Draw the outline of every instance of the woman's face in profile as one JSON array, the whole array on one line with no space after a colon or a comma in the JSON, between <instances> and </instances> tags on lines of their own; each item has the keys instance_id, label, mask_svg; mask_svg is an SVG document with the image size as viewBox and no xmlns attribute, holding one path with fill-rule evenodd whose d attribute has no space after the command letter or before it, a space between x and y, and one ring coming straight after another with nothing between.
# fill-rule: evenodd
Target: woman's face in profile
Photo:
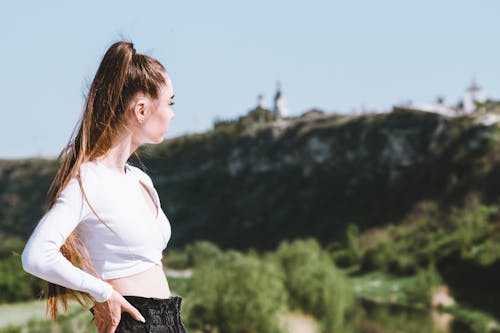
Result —
<instances>
[{"instance_id":1,"label":"woman's face in profile","mask_svg":"<svg viewBox=\"0 0 500 333\"><path fill-rule=\"evenodd\" d=\"M150 109L149 115L141 125L143 131L141 131L144 136L144 139L145 143L161 143L169 127L171 119L175 116L172 108L174 93L171 80L168 75L165 74L166 80L166 85L163 85L157 100L150 99L150 103L146 106Z\"/></svg>"}]
</instances>

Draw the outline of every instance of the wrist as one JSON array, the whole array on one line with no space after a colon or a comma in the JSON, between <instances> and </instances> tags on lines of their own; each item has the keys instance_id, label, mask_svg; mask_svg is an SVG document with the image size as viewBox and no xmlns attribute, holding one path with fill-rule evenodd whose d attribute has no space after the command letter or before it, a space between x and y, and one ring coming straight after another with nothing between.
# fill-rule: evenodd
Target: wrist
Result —
<instances>
[{"instance_id":1,"label":"wrist","mask_svg":"<svg viewBox=\"0 0 500 333\"><path fill-rule=\"evenodd\" d=\"M104 282L103 287L103 289L99 294L93 295L96 302L105 302L109 300L111 298L114 291L114 288L108 283Z\"/></svg>"}]
</instances>

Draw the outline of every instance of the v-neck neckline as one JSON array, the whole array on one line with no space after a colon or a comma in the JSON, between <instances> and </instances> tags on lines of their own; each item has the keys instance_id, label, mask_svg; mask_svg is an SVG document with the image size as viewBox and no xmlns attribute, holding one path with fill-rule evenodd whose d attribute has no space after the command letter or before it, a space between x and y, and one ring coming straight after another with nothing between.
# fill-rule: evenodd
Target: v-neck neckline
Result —
<instances>
[{"instance_id":1,"label":"v-neck neckline","mask_svg":"<svg viewBox=\"0 0 500 333\"><path fill-rule=\"evenodd\" d=\"M139 184L139 189L145 205L150 215L156 222L159 218L160 214L160 209L159 204L156 199L156 198L150 190L149 186L143 182L139 179L137 179L137 180ZM156 217L155 215L151 210L147 201L147 199L145 196L145 194L149 196L151 200L151 201L155 207L156 213ZM144 189L146 192L148 193L144 193Z\"/></svg>"}]
</instances>

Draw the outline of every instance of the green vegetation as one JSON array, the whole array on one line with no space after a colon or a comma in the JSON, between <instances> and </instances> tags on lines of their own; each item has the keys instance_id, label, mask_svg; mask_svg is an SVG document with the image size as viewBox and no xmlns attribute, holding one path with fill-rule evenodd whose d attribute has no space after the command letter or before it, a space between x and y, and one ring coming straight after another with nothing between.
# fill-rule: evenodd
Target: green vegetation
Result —
<instances>
[{"instance_id":1,"label":"green vegetation","mask_svg":"<svg viewBox=\"0 0 500 333\"><path fill-rule=\"evenodd\" d=\"M345 245L335 244L330 247L332 258L338 258L353 280L355 293L359 298L382 304L395 304L400 306L427 309L430 305L430 301L437 286L445 284L451 287L451 294L458 303L442 310L453 314L457 319L470 327L475 332L491 332L485 327L496 327L500 319L491 315L499 312L497 286L490 284L500 262L498 209L496 205L484 205L471 198L464 208L451 207L447 211L430 202L422 202L414 212L399 224L366 231L358 236L351 229L346 238ZM357 260L353 253L361 253L361 260ZM462 281L475 281L464 285Z\"/></svg>"},{"instance_id":2,"label":"green vegetation","mask_svg":"<svg viewBox=\"0 0 500 333\"><path fill-rule=\"evenodd\" d=\"M398 275L414 275L418 269L434 263L440 266L451 256L456 255L463 262L473 263L481 267L487 267L498 263L500 259L500 232L497 206L488 206L475 202L464 208L451 207L448 212L437 209L436 205L427 202L419 207L419 213L407 218L399 226L390 225L383 231L383 235L376 244L371 244L358 251L363 252L360 269L364 272L380 269ZM334 259L337 255L345 256L344 251L333 252Z\"/></svg>"},{"instance_id":3,"label":"green vegetation","mask_svg":"<svg viewBox=\"0 0 500 333\"><path fill-rule=\"evenodd\" d=\"M500 332L500 323L493 315L489 314L479 311L470 309L460 305L454 305L443 307L442 311L451 314L465 323L475 332L481 332L487 333Z\"/></svg>"},{"instance_id":4,"label":"green vegetation","mask_svg":"<svg viewBox=\"0 0 500 333\"><path fill-rule=\"evenodd\" d=\"M342 272L336 268L328 253L324 251L316 240L308 239L284 242L274 251L261 254L252 250L245 253L234 250L223 251L208 241L199 241L186 246L186 257L190 263L194 263L192 278L169 278L170 287L174 293L182 296L184 300L182 312L184 323L193 330L200 330L204 332L283 332L283 327L279 321L279 315L290 310L312 314L318 319L322 332L329 332L333 329L341 328L349 317L353 314L355 302L350 284ZM32 320L26 325L5 328L3 332L38 332L54 330L65 332L69 332L76 327L83 332L94 332L86 326L90 317L81 309L72 309L55 323L41 320Z\"/></svg>"},{"instance_id":5,"label":"green vegetation","mask_svg":"<svg viewBox=\"0 0 500 333\"><path fill-rule=\"evenodd\" d=\"M11 256L0 261L0 290L2 290L0 298L3 302L10 302L22 300L32 299L34 291L38 290L39 284L33 276L27 275L22 269L19 256Z\"/></svg>"},{"instance_id":6,"label":"green vegetation","mask_svg":"<svg viewBox=\"0 0 500 333\"><path fill-rule=\"evenodd\" d=\"M290 296L290 305L291 309L301 310L318 318L323 331L328 332L338 330L348 318L349 313L354 307L354 300L351 285L342 272L336 268L330 256L324 251L316 240L311 239L289 242L285 241L281 243L276 252L269 254L270 259L277 262L284 272L285 280L285 286Z\"/></svg>"},{"instance_id":7,"label":"green vegetation","mask_svg":"<svg viewBox=\"0 0 500 333\"><path fill-rule=\"evenodd\" d=\"M267 251L261 254L252 249L245 253L234 250L222 250L210 242L199 241L186 246L184 255L180 256L181 250L176 250L181 262L194 262L195 266L180 266L194 270L190 278L168 277L172 292L183 297L182 317L189 330L204 332L285 332L277 317L286 312L300 312L313 315L318 320L320 332L342 331L348 333L359 332L360 327L371 327L373 332L382 332L390 327L397 329L404 327L406 332L419 332L418 328L431 332L439 332L429 319L428 310L433 290L444 282L433 264L418 269L416 274L396 275L381 269L364 273L357 268L345 270L337 268L332 260L332 255L320 246L316 240L310 238L291 241L284 241L273 251ZM34 319L25 324L0 328L0 332L95 332L90 315L76 304L54 324L46 320ZM457 304L445 307L441 311L451 313L475 332L494 332L499 322L490 314ZM359 301L395 306L402 309L367 306L360 307ZM415 321L405 323L407 316L415 316ZM416 309L407 312L403 309Z\"/></svg>"},{"instance_id":8,"label":"green vegetation","mask_svg":"<svg viewBox=\"0 0 500 333\"><path fill-rule=\"evenodd\" d=\"M186 309L186 322L188 326L208 332L260 332L264 333L281 332L277 319L277 315L284 307L286 303L286 295L283 283L283 277L277 267L252 256L246 256L237 252L230 251L221 256L196 267L190 283L190 291L187 296Z\"/></svg>"},{"instance_id":9,"label":"green vegetation","mask_svg":"<svg viewBox=\"0 0 500 333\"><path fill-rule=\"evenodd\" d=\"M313 315L319 320L321 331L328 332L340 328L353 310L355 302L350 284L341 271L337 269L327 252L323 250L318 242L313 239L291 241L283 241L276 250L260 255L255 251L250 251L246 254L233 250L223 252L206 242L197 242L187 247L187 252L203 260L194 260L195 270L190 283L187 306L187 322L191 327L209 332L279 332L278 314L288 310L300 311Z\"/></svg>"},{"instance_id":10,"label":"green vegetation","mask_svg":"<svg viewBox=\"0 0 500 333\"><path fill-rule=\"evenodd\" d=\"M383 304L390 304L413 308L424 309L428 309L433 289L441 283L438 273L432 267L427 270L422 270L417 274L413 276L397 276L378 271L373 272L352 278L356 295L360 298L373 302Z\"/></svg>"}]
</instances>

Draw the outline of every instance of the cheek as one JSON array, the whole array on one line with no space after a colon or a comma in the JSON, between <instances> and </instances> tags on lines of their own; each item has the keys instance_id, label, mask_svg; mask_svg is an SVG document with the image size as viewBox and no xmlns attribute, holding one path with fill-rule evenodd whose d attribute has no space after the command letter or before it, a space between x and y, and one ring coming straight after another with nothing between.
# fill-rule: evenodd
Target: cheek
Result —
<instances>
[{"instance_id":1,"label":"cheek","mask_svg":"<svg viewBox=\"0 0 500 333\"><path fill-rule=\"evenodd\" d=\"M158 135L158 133L163 131L164 127L164 122L163 118L159 115L155 115L149 119L149 121L145 128L144 128L147 133L154 136Z\"/></svg>"},{"instance_id":2,"label":"cheek","mask_svg":"<svg viewBox=\"0 0 500 333\"><path fill-rule=\"evenodd\" d=\"M159 113L158 113L157 117L155 117L153 125L155 129L155 131L164 133L168 128L169 124L169 120L168 115L166 112L161 112Z\"/></svg>"},{"instance_id":3,"label":"cheek","mask_svg":"<svg viewBox=\"0 0 500 333\"><path fill-rule=\"evenodd\" d=\"M163 113L162 114L163 123L166 125L168 125L170 121L171 117L170 116L171 112L169 110Z\"/></svg>"}]
</instances>

